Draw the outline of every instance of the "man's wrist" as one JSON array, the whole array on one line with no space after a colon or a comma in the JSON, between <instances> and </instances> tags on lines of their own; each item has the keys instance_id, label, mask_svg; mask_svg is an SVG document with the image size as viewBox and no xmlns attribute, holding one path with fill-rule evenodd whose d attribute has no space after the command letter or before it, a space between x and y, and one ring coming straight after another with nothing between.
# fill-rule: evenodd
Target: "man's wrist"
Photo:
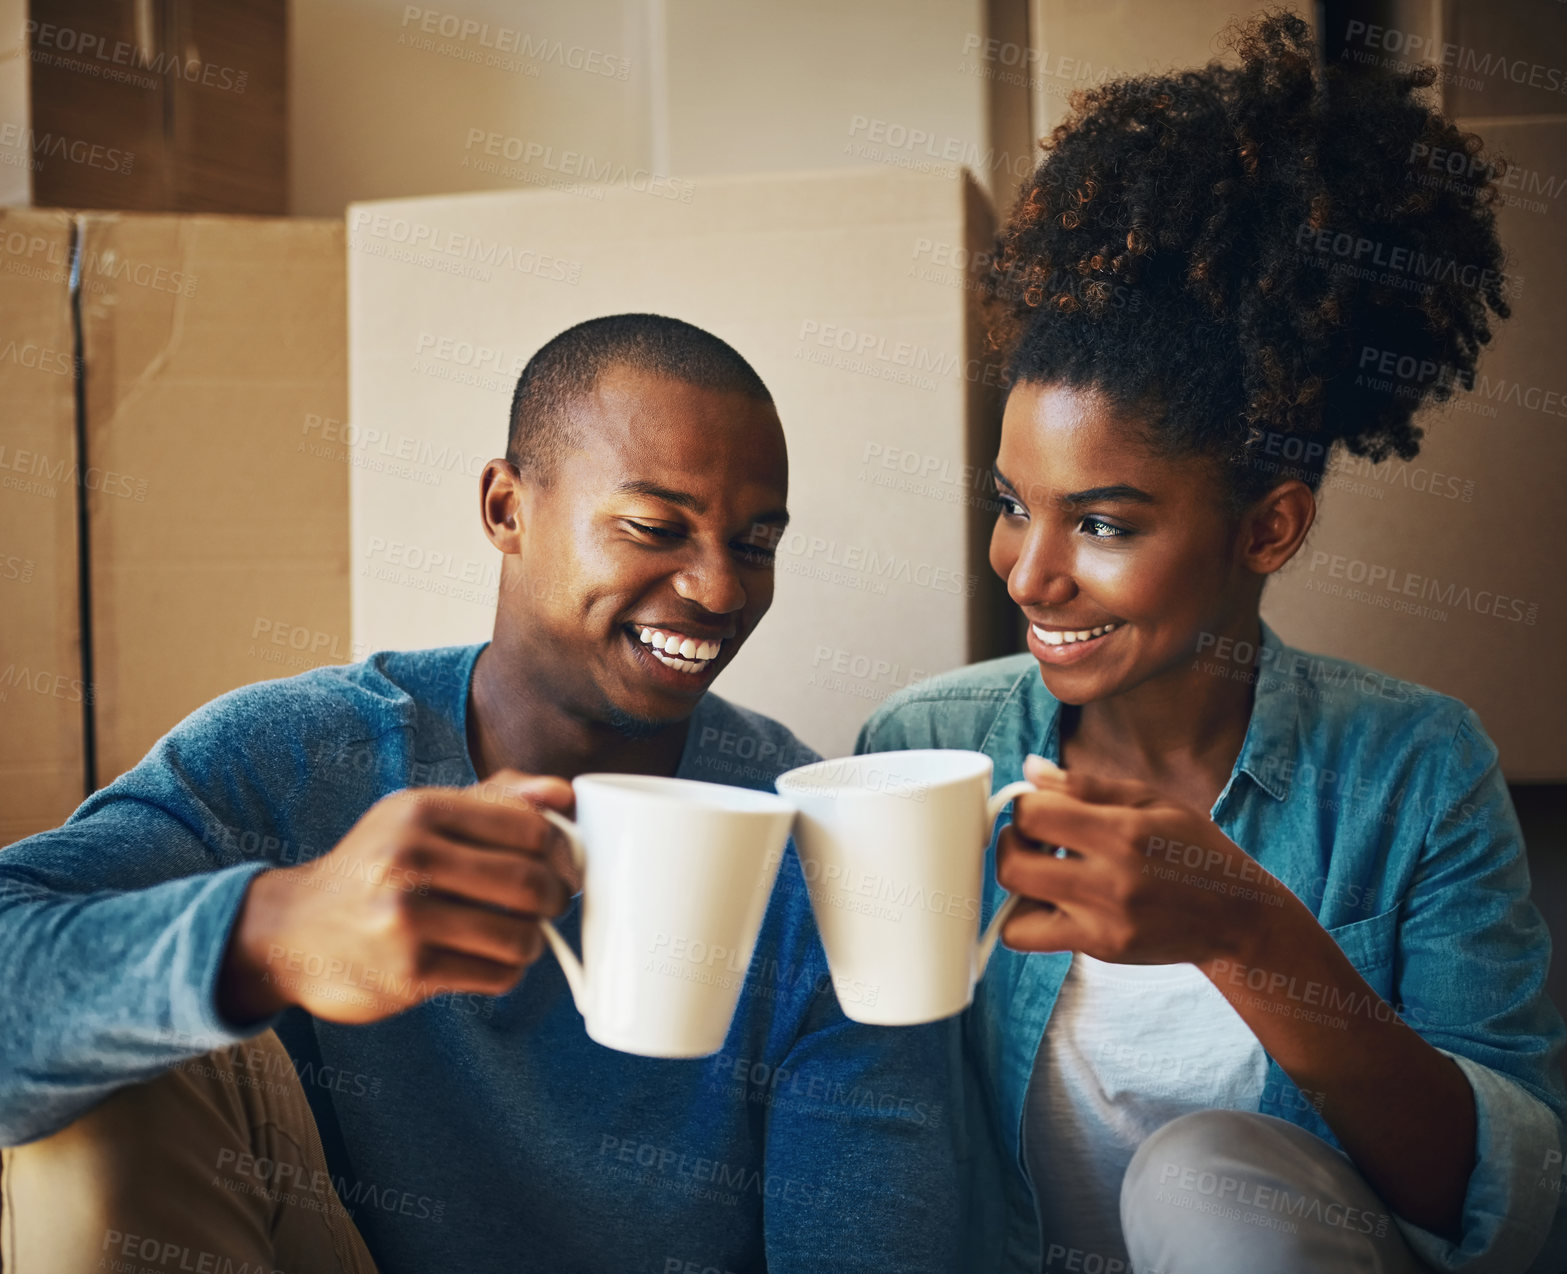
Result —
<instances>
[{"instance_id":1,"label":"man's wrist","mask_svg":"<svg viewBox=\"0 0 1567 1274\"><path fill-rule=\"evenodd\" d=\"M268 974L267 957L269 924L274 910L273 895L282 869L272 869L258 874L249 882L231 933L218 978L216 998L219 1016L230 1026L239 1029L258 1024L286 1008L289 1002Z\"/></svg>"}]
</instances>

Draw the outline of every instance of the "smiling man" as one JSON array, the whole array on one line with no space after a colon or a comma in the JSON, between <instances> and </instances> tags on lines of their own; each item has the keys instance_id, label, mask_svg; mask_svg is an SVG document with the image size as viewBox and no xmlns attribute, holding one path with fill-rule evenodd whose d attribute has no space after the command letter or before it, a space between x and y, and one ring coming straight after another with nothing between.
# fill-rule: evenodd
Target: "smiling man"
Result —
<instances>
[{"instance_id":1,"label":"smiling man","mask_svg":"<svg viewBox=\"0 0 1567 1274\"><path fill-rule=\"evenodd\" d=\"M486 535L504 555L493 641L481 646L374 655L363 663L239 689L197 712L61 827L0 853L0 1144L6 1145L0 1242L8 1274L77 1270L134 1258L143 1268L266 1271L606 1270L950 1270L956 1264L956 1177L948 1090L951 1024L890 1030L852 1024L837 1006L792 848L782 868L724 1051L708 1060L663 1062L611 1051L589 1041L558 964L542 956L539 920L550 915L573 946L580 940L573 867L536 806L570 807L569 777L592 770L676 775L769 790L777 773L814 756L783 727L708 691L772 603L772 547L788 517L785 438L768 392L742 356L709 333L666 317L627 314L580 324L546 344L520 376L506 457L486 466L479 498Z\"/></svg>"}]
</instances>

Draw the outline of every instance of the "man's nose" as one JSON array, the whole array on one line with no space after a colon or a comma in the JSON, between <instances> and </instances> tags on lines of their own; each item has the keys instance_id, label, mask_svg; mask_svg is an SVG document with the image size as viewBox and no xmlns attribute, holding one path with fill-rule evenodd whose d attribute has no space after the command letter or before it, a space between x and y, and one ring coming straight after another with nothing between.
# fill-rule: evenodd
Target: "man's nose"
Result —
<instances>
[{"instance_id":1,"label":"man's nose","mask_svg":"<svg viewBox=\"0 0 1567 1274\"><path fill-rule=\"evenodd\" d=\"M678 595L713 614L728 614L741 609L747 601L747 594L733 557L726 549L703 552L683 567L674 577L674 586Z\"/></svg>"}]
</instances>

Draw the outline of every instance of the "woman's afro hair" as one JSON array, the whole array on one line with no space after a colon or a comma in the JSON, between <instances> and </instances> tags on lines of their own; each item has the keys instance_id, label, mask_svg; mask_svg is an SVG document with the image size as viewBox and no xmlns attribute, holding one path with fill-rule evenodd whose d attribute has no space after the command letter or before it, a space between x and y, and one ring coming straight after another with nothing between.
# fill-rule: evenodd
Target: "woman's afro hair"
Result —
<instances>
[{"instance_id":1,"label":"woman's afro hair","mask_svg":"<svg viewBox=\"0 0 1567 1274\"><path fill-rule=\"evenodd\" d=\"M1508 317L1507 284L1492 206L1503 166L1480 159L1481 143L1420 102L1417 93L1435 78L1431 67L1398 75L1348 64L1319 69L1309 29L1297 15L1273 11L1228 27L1224 38L1240 65L1118 79L1073 95L1072 113L1044 144L1045 154L1001 231L987 281L995 346L1007 352L1009 379L1094 390L1137 422L1150 444L1167 453L1209 453L1229 466L1229 497L1244 504L1288 475L1316 486L1335 443L1372 460L1415 457L1422 431L1410 423L1418 407L1471 384L1479 347L1491 338L1489 314ZM1461 156L1464 180L1429 162L1441 154ZM1285 470L1278 457L1315 457Z\"/></svg>"}]
</instances>

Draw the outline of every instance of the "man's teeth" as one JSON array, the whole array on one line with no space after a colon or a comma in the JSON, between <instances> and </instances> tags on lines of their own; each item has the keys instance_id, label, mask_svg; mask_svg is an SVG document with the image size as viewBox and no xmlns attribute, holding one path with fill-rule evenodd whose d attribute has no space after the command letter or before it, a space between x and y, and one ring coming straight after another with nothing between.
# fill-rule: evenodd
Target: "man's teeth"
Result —
<instances>
[{"instance_id":1,"label":"man's teeth","mask_svg":"<svg viewBox=\"0 0 1567 1274\"><path fill-rule=\"evenodd\" d=\"M1109 632L1119 626L1113 623L1089 629L1069 631L1043 629L1037 625L1032 626L1034 634L1046 645L1056 646L1090 640Z\"/></svg>"},{"instance_id":2,"label":"man's teeth","mask_svg":"<svg viewBox=\"0 0 1567 1274\"><path fill-rule=\"evenodd\" d=\"M692 673L704 671L721 649L722 641L698 640L679 633L643 627L639 629L639 638L654 654L665 665L683 672Z\"/></svg>"}]
</instances>

